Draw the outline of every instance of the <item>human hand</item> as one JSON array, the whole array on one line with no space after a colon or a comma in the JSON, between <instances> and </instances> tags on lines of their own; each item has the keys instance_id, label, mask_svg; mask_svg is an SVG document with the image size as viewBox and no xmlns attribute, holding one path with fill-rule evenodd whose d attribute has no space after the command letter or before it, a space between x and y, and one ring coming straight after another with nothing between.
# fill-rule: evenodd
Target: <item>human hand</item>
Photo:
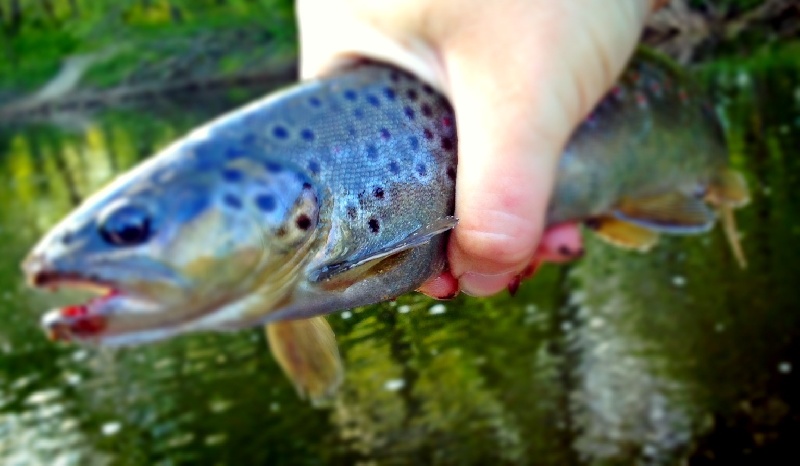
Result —
<instances>
[{"instance_id":1,"label":"human hand","mask_svg":"<svg viewBox=\"0 0 800 466\"><path fill-rule=\"evenodd\" d=\"M560 225L541 235L560 154L572 131L614 83L634 49L649 12L659 0L493 0L297 0L301 45L301 70L303 77L313 77L360 57L375 58L409 70L441 90L454 105L459 143L455 211L460 223L452 233L448 249L449 272L427 283L420 291L436 297L451 296L460 288L471 295L490 295L515 283L540 260L563 260L580 256L582 248L577 225Z\"/></svg>"}]
</instances>

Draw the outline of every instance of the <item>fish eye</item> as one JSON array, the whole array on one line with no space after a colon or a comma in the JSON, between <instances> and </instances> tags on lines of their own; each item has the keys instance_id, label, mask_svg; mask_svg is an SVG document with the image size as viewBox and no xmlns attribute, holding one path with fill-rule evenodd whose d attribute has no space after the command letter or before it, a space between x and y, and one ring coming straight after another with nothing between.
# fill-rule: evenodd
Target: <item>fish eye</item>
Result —
<instances>
[{"instance_id":1,"label":"fish eye","mask_svg":"<svg viewBox=\"0 0 800 466\"><path fill-rule=\"evenodd\" d=\"M152 233L152 227L149 213L141 207L129 204L115 206L103 213L98 224L99 232L104 241L112 245L119 246L135 246L146 242L150 237Z\"/></svg>"}]
</instances>

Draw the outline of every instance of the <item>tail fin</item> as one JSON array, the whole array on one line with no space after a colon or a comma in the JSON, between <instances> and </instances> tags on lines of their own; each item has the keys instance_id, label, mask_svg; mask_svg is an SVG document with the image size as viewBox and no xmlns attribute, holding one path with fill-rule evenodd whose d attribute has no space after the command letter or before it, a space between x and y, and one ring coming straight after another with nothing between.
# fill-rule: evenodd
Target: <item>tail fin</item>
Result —
<instances>
[{"instance_id":1,"label":"tail fin","mask_svg":"<svg viewBox=\"0 0 800 466\"><path fill-rule=\"evenodd\" d=\"M742 269L747 268L747 261L740 243L740 235L737 229L733 209L742 207L751 201L746 182L742 174L730 169L723 169L711 182L707 196L707 200L718 207L722 220L722 225L734 256Z\"/></svg>"}]
</instances>

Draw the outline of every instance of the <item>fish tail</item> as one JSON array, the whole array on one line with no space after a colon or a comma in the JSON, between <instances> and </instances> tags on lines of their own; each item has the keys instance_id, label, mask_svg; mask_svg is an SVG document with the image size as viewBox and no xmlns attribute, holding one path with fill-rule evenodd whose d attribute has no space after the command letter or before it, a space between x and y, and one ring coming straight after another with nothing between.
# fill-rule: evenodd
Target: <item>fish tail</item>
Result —
<instances>
[{"instance_id":1,"label":"fish tail","mask_svg":"<svg viewBox=\"0 0 800 466\"><path fill-rule=\"evenodd\" d=\"M747 260L741 245L741 236L737 229L733 207L729 205L722 204L718 208L721 218L723 229L733 254L741 269L747 269Z\"/></svg>"},{"instance_id":2,"label":"fish tail","mask_svg":"<svg viewBox=\"0 0 800 466\"><path fill-rule=\"evenodd\" d=\"M741 236L737 229L735 218L733 210L747 204L750 200L749 192L746 181L743 175L737 171L726 168L720 171L712 181L707 196L709 202L717 206L722 222L722 226L734 256L742 269L747 269L747 261L741 243Z\"/></svg>"}]
</instances>

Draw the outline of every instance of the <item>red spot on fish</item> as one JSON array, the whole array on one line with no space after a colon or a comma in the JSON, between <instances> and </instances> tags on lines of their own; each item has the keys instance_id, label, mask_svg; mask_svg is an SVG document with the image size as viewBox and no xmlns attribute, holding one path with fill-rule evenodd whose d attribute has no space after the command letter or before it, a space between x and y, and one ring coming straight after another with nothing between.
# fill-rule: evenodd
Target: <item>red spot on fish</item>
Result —
<instances>
[{"instance_id":1,"label":"red spot on fish","mask_svg":"<svg viewBox=\"0 0 800 466\"><path fill-rule=\"evenodd\" d=\"M447 127L451 127L453 122L451 117L447 116L446 116L442 118L442 122L443 126Z\"/></svg>"},{"instance_id":2,"label":"red spot on fish","mask_svg":"<svg viewBox=\"0 0 800 466\"><path fill-rule=\"evenodd\" d=\"M656 94L660 94L662 89L662 87L658 81L652 81L650 84L651 91Z\"/></svg>"},{"instance_id":3,"label":"red spot on fish","mask_svg":"<svg viewBox=\"0 0 800 466\"><path fill-rule=\"evenodd\" d=\"M646 108L648 103L646 96L642 93L640 92L636 92L636 101L640 108Z\"/></svg>"}]
</instances>

